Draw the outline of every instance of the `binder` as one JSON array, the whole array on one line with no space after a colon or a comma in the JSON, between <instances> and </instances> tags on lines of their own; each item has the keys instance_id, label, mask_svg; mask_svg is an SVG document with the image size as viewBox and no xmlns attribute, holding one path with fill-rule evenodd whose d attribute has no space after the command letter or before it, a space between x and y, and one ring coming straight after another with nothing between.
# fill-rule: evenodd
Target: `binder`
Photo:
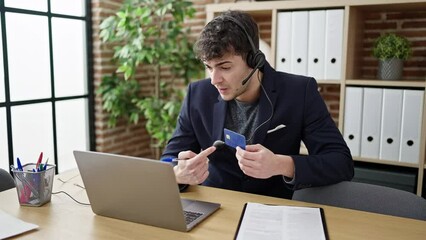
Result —
<instances>
[{"instance_id":1,"label":"binder","mask_svg":"<svg viewBox=\"0 0 426 240\"><path fill-rule=\"evenodd\" d=\"M291 73L302 75L307 75L307 67L308 45L308 20L309 14L308 16L308 11L292 11L292 19L291 44L292 48L291 57L292 58L291 63Z\"/></svg>"},{"instance_id":2,"label":"binder","mask_svg":"<svg viewBox=\"0 0 426 240\"><path fill-rule=\"evenodd\" d=\"M380 138L382 103L383 89L377 88L364 88L363 102L363 106L361 138L361 157L378 159L379 157Z\"/></svg>"},{"instance_id":3,"label":"binder","mask_svg":"<svg viewBox=\"0 0 426 240\"><path fill-rule=\"evenodd\" d=\"M316 10L314 11L309 11L309 16L308 51L308 76L312 76L318 80L324 80L325 62L325 52L324 48L325 44L325 10Z\"/></svg>"},{"instance_id":4,"label":"binder","mask_svg":"<svg viewBox=\"0 0 426 240\"><path fill-rule=\"evenodd\" d=\"M360 157L361 132L362 115L363 99L363 88L357 87L346 87L345 104L345 108L343 134L345 140L351 152L352 156L356 157Z\"/></svg>"},{"instance_id":5,"label":"binder","mask_svg":"<svg viewBox=\"0 0 426 240\"><path fill-rule=\"evenodd\" d=\"M292 26L292 12L279 12L277 15L277 30L276 53L276 60L275 64L277 71L291 72L291 51L292 45L291 41L292 37L291 38Z\"/></svg>"},{"instance_id":6,"label":"binder","mask_svg":"<svg viewBox=\"0 0 426 240\"><path fill-rule=\"evenodd\" d=\"M380 151L379 158L385 160L398 161L399 157L401 126L402 105L403 97L403 89L384 89L383 92L382 117L381 124L380 147Z\"/></svg>"},{"instance_id":7,"label":"binder","mask_svg":"<svg viewBox=\"0 0 426 240\"><path fill-rule=\"evenodd\" d=\"M332 10L326 10L326 28L325 35L326 33L325 55L325 79L330 80L341 80L342 60L343 34L344 13L344 9L334 9Z\"/></svg>"},{"instance_id":8,"label":"binder","mask_svg":"<svg viewBox=\"0 0 426 240\"><path fill-rule=\"evenodd\" d=\"M402 118L401 133L400 150L399 161L401 162L418 163L419 159L420 149L420 137L421 133L422 113L422 108L424 99L424 91L420 90L404 90L403 97Z\"/></svg>"}]
</instances>

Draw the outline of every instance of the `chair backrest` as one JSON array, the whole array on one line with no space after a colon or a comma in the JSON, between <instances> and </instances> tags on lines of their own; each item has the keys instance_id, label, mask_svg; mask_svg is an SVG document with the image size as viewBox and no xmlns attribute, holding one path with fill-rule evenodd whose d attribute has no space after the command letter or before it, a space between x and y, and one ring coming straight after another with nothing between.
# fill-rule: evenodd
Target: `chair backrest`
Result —
<instances>
[{"instance_id":1,"label":"chair backrest","mask_svg":"<svg viewBox=\"0 0 426 240\"><path fill-rule=\"evenodd\" d=\"M10 189L15 187L15 183L13 178L10 173L5 170L0 168L0 192L6 190Z\"/></svg>"},{"instance_id":2,"label":"chair backrest","mask_svg":"<svg viewBox=\"0 0 426 240\"><path fill-rule=\"evenodd\" d=\"M422 220L426 220L426 200L412 193L392 188L364 183L343 181L337 184L326 186L302 189L295 191L292 199L294 200L315 203L371 212L402 217L417 219Z\"/></svg>"}]
</instances>

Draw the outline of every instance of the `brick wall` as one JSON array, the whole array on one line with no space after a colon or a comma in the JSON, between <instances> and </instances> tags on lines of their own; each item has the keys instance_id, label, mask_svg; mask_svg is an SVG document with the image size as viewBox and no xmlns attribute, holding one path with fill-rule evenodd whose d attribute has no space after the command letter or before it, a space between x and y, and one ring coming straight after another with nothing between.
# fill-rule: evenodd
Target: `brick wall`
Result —
<instances>
[{"instance_id":1,"label":"brick wall","mask_svg":"<svg viewBox=\"0 0 426 240\"><path fill-rule=\"evenodd\" d=\"M110 129L107 125L108 114L102 108L101 98L96 96L95 101L95 138L97 151L122 154L137 156L152 156L152 152L149 146L150 142L149 136L146 132L143 121L136 125L129 124L124 120L118 122L116 127ZM93 47L94 69L94 87L96 92L101 82L102 76L110 74L115 71L115 67L111 62L113 51L111 47L101 43L99 36L99 26L102 20L111 15L120 7L122 0L92 0Z\"/></svg>"},{"instance_id":2,"label":"brick wall","mask_svg":"<svg viewBox=\"0 0 426 240\"><path fill-rule=\"evenodd\" d=\"M337 127L338 125L339 112L340 100L340 85L336 84L320 84L319 87L319 91L325 102L329 111L331 116L336 124Z\"/></svg>"}]
</instances>

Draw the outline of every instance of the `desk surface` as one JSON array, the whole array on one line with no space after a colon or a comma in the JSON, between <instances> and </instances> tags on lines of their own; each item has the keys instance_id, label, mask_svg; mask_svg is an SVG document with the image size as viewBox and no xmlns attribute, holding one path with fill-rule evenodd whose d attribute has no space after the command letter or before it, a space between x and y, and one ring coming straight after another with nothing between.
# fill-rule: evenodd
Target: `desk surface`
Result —
<instances>
[{"instance_id":1,"label":"desk surface","mask_svg":"<svg viewBox=\"0 0 426 240\"><path fill-rule=\"evenodd\" d=\"M257 202L270 204L323 207L330 239L398 239L423 239L426 235L426 221L422 221L376 214L365 212L275 198L200 186L191 186L181 197L216 202L223 204L219 210L188 233L179 232L100 216L94 214L89 206L85 206L78 204L64 194L52 195L51 202L41 207L21 207L18 202L16 189L11 189L0 193L0 209L25 221L39 225L39 229L17 236L18 239L139 239L194 239L233 239L244 203L249 202ZM65 191L78 200L87 203L88 199L85 190L75 185L82 182L77 170L61 173L55 178L53 191ZM58 177L67 182L65 183L59 182Z\"/></svg>"}]
</instances>

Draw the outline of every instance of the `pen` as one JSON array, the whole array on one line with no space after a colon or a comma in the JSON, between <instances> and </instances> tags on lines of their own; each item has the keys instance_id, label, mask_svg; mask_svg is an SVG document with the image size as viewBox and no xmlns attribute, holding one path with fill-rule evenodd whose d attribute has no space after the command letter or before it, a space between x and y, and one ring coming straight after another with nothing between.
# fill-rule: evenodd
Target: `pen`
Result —
<instances>
[{"instance_id":1,"label":"pen","mask_svg":"<svg viewBox=\"0 0 426 240\"><path fill-rule=\"evenodd\" d=\"M49 158L48 157L44 165L44 169L42 170L46 170L47 168L47 166Z\"/></svg>"},{"instance_id":2,"label":"pen","mask_svg":"<svg viewBox=\"0 0 426 240\"><path fill-rule=\"evenodd\" d=\"M23 171L23 168L20 160L18 156L17 161L17 169L21 171Z\"/></svg>"},{"instance_id":3,"label":"pen","mask_svg":"<svg viewBox=\"0 0 426 240\"><path fill-rule=\"evenodd\" d=\"M43 152L41 152L39 156L38 160L36 164L36 168L38 171L39 167L39 166L42 160L43 156Z\"/></svg>"},{"instance_id":4,"label":"pen","mask_svg":"<svg viewBox=\"0 0 426 240\"><path fill-rule=\"evenodd\" d=\"M179 159L177 158L167 157L169 158L165 158L161 160L164 162L175 163L177 163Z\"/></svg>"}]
</instances>

